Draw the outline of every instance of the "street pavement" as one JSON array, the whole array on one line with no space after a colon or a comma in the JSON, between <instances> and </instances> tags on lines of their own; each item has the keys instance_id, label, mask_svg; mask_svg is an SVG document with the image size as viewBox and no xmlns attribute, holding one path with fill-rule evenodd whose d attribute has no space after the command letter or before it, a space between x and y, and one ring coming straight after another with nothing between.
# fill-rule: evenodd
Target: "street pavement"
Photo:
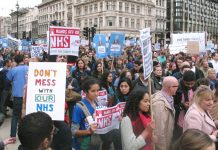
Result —
<instances>
[{"instance_id":1,"label":"street pavement","mask_svg":"<svg viewBox=\"0 0 218 150\"><path fill-rule=\"evenodd\" d=\"M10 133L11 119L11 109L8 113L8 115L5 120L1 127L0 128L0 140L6 139L6 138L10 137ZM17 140L14 144L10 144L5 147L5 150L17 150L19 145L20 145L20 143L18 138L17 136Z\"/></svg>"}]
</instances>

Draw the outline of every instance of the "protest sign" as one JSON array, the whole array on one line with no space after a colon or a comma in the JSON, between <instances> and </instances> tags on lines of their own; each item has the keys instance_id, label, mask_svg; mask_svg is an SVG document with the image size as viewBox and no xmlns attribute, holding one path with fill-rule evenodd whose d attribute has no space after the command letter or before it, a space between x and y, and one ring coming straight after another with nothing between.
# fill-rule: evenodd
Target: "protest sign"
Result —
<instances>
[{"instance_id":1,"label":"protest sign","mask_svg":"<svg viewBox=\"0 0 218 150\"><path fill-rule=\"evenodd\" d=\"M34 62L30 62L29 66L28 77L27 95L26 104L26 114L29 114L33 112L41 111L46 113L50 115L53 120L64 120L65 106L65 100L66 68L67 63L52 63Z\"/></svg>"},{"instance_id":2,"label":"protest sign","mask_svg":"<svg viewBox=\"0 0 218 150\"><path fill-rule=\"evenodd\" d=\"M107 106L107 91L105 90L101 90L103 91L98 91L98 96L96 102L99 104L97 105L103 106ZM81 91L81 95L83 99L84 98L86 97L86 93L83 91Z\"/></svg>"},{"instance_id":3,"label":"protest sign","mask_svg":"<svg viewBox=\"0 0 218 150\"><path fill-rule=\"evenodd\" d=\"M188 53L187 52L187 50L186 45L176 45L170 44L169 46L169 50L170 54L174 54L172 55L177 54L180 52Z\"/></svg>"},{"instance_id":4,"label":"protest sign","mask_svg":"<svg viewBox=\"0 0 218 150\"><path fill-rule=\"evenodd\" d=\"M190 54L196 55L197 54L198 55L200 51L200 48L199 41L188 41L187 44L187 53Z\"/></svg>"},{"instance_id":5,"label":"protest sign","mask_svg":"<svg viewBox=\"0 0 218 150\"><path fill-rule=\"evenodd\" d=\"M143 60L144 77L144 79L147 79L149 77L153 70L152 52L151 48L150 33L150 28L145 28L147 29L140 30L140 35L141 45L141 49Z\"/></svg>"},{"instance_id":6,"label":"protest sign","mask_svg":"<svg viewBox=\"0 0 218 150\"><path fill-rule=\"evenodd\" d=\"M96 57L99 58L105 58L107 57L106 42L106 35L104 34L95 34L94 38L93 38L95 50L96 50Z\"/></svg>"},{"instance_id":7,"label":"protest sign","mask_svg":"<svg viewBox=\"0 0 218 150\"><path fill-rule=\"evenodd\" d=\"M122 33L111 33L109 44L109 55L114 56L120 56L122 52L122 48L124 44L125 39L125 35Z\"/></svg>"},{"instance_id":8,"label":"protest sign","mask_svg":"<svg viewBox=\"0 0 218 150\"><path fill-rule=\"evenodd\" d=\"M172 34L172 44L175 45L186 45L187 47L187 42L190 41L199 41L199 44L200 52L205 52L205 33L184 33L182 34Z\"/></svg>"},{"instance_id":9,"label":"protest sign","mask_svg":"<svg viewBox=\"0 0 218 150\"><path fill-rule=\"evenodd\" d=\"M49 30L50 32L48 36L49 36L50 46L50 55L69 55L78 56L80 43L80 29L78 28L64 27L50 26Z\"/></svg>"},{"instance_id":10,"label":"protest sign","mask_svg":"<svg viewBox=\"0 0 218 150\"><path fill-rule=\"evenodd\" d=\"M42 51L43 47L39 46L32 46L31 49L31 58L40 57L42 56Z\"/></svg>"},{"instance_id":11,"label":"protest sign","mask_svg":"<svg viewBox=\"0 0 218 150\"><path fill-rule=\"evenodd\" d=\"M95 120L97 124L97 130L94 132L97 134L104 134L114 129L119 129L120 121L120 116L121 116L126 104L126 102L122 102L113 107L105 108L96 109L95 116Z\"/></svg>"}]
</instances>

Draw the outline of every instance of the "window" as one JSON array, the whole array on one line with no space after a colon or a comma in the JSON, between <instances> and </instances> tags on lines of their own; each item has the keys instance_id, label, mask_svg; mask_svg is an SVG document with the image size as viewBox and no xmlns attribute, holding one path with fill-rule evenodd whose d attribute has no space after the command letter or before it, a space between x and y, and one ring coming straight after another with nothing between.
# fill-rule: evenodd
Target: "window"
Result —
<instances>
[{"instance_id":1,"label":"window","mask_svg":"<svg viewBox=\"0 0 218 150\"><path fill-rule=\"evenodd\" d=\"M144 22L144 26L146 29L147 25L147 20L145 20Z\"/></svg>"},{"instance_id":2,"label":"window","mask_svg":"<svg viewBox=\"0 0 218 150\"><path fill-rule=\"evenodd\" d=\"M88 20L86 19L84 23L84 26L87 27L88 25Z\"/></svg>"},{"instance_id":3,"label":"window","mask_svg":"<svg viewBox=\"0 0 218 150\"><path fill-rule=\"evenodd\" d=\"M129 19L127 18L125 18L125 27L129 27Z\"/></svg>"},{"instance_id":4,"label":"window","mask_svg":"<svg viewBox=\"0 0 218 150\"><path fill-rule=\"evenodd\" d=\"M122 2L119 2L119 9L121 12L123 7L122 6Z\"/></svg>"},{"instance_id":5,"label":"window","mask_svg":"<svg viewBox=\"0 0 218 150\"><path fill-rule=\"evenodd\" d=\"M137 19L136 28L139 29L140 27L140 19Z\"/></svg>"},{"instance_id":6,"label":"window","mask_svg":"<svg viewBox=\"0 0 218 150\"><path fill-rule=\"evenodd\" d=\"M129 4L127 3L125 3L125 12L128 12L129 10Z\"/></svg>"},{"instance_id":7,"label":"window","mask_svg":"<svg viewBox=\"0 0 218 150\"><path fill-rule=\"evenodd\" d=\"M140 15L140 6L137 6L137 11L136 9L138 15L139 13Z\"/></svg>"},{"instance_id":8,"label":"window","mask_svg":"<svg viewBox=\"0 0 218 150\"><path fill-rule=\"evenodd\" d=\"M122 27L122 17L119 17L119 27Z\"/></svg>"},{"instance_id":9,"label":"window","mask_svg":"<svg viewBox=\"0 0 218 150\"><path fill-rule=\"evenodd\" d=\"M151 27L151 20L148 20L148 27Z\"/></svg>"},{"instance_id":10,"label":"window","mask_svg":"<svg viewBox=\"0 0 218 150\"><path fill-rule=\"evenodd\" d=\"M88 14L88 6L85 6L84 14Z\"/></svg>"},{"instance_id":11,"label":"window","mask_svg":"<svg viewBox=\"0 0 218 150\"><path fill-rule=\"evenodd\" d=\"M131 13L135 13L135 5L131 5Z\"/></svg>"},{"instance_id":12,"label":"window","mask_svg":"<svg viewBox=\"0 0 218 150\"><path fill-rule=\"evenodd\" d=\"M94 18L94 25L97 25L98 23L98 18Z\"/></svg>"},{"instance_id":13,"label":"window","mask_svg":"<svg viewBox=\"0 0 218 150\"><path fill-rule=\"evenodd\" d=\"M80 27L81 25L81 24L80 20L77 20L76 23L76 27Z\"/></svg>"},{"instance_id":14,"label":"window","mask_svg":"<svg viewBox=\"0 0 218 150\"><path fill-rule=\"evenodd\" d=\"M109 10L109 3L110 2L106 1L106 10Z\"/></svg>"},{"instance_id":15,"label":"window","mask_svg":"<svg viewBox=\"0 0 218 150\"><path fill-rule=\"evenodd\" d=\"M97 12L98 10L98 4L95 4L94 7L94 12Z\"/></svg>"},{"instance_id":16,"label":"window","mask_svg":"<svg viewBox=\"0 0 218 150\"><path fill-rule=\"evenodd\" d=\"M115 23L116 17L106 17L107 26L115 26Z\"/></svg>"},{"instance_id":17,"label":"window","mask_svg":"<svg viewBox=\"0 0 218 150\"><path fill-rule=\"evenodd\" d=\"M89 19L89 25L90 27L94 24L92 24L92 19Z\"/></svg>"},{"instance_id":18,"label":"window","mask_svg":"<svg viewBox=\"0 0 218 150\"><path fill-rule=\"evenodd\" d=\"M151 7L148 7L148 15L151 15Z\"/></svg>"},{"instance_id":19,"label":"window","mask_svg":"<svg viewBox=\"0 0 218 150\"><path fill-rule=\"evenodd\" d=\"M90 5L89 8L89 13L92 13L92 5Z\"/></svg>"},{"instance_id":20,"label":"window","mask_svg":"<svg viewBox=\"0 0 218 150\"><path fill-rule=\"evenodd\" d=\"M115 1L112 1L112 6L111 4L112 9L111 7L112 10L116 10L116 8Z\"/></svg>"},{"instance_id":21,"label":"window","mask_svg":"<svg viewBox=\"0 0 218 150\"><path fill-rule=\"evenodd\" d=\"M103 26L103 17L100 17L99 20L99 25L102 26Z\"/></svg>"},{"instance_id":22,"label":"window","mask_svg":"<svg viewBox=\"0 0 218 150\"><path fill-rule=\"evenodd\" d=\"M100 11L104 10L103 9L103 3L101 1L100 6Z\"/></svg>"},{"instance_id":23,"label":"window","mask_svg":"<svg viewBox=\"0 0 218 150\"><path fill-rule=\"evenodd\" d=\"M135 20L133 19L131 19L131 28L134 28L135 26Z\"/></svg>"}]
</instances>

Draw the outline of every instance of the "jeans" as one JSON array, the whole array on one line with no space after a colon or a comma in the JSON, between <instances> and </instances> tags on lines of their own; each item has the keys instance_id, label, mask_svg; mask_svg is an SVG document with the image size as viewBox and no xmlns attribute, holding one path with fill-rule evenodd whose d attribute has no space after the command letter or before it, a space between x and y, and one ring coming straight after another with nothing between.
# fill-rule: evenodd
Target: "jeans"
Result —
<instances>
[{"instance_id":1,"label":"jeans","mask_svg":"<svg viewBox=\"0 0 218 150\"><path fill-rule=\"evenodd\" d=\"M7 108L6 104L6 100L7 100L10 93L11 92L7 90L3 90L3 91L1 95L0 107L0 111L5 114L6 114L6 106Z\"/></svg>"},{"instance_id":2,"label":"jeans","mask_svg":"<svg viewBox=\"0 0 218 150\"><path fill-rule=\"evenodd\" d=\"M13 102L13 110L11 124L11 131L10 136L12 137L16 137L17 127L18 120L19 120L21 116L22 104L23 98L21 97L14 97Z\"/></svg>"}]
</instances>

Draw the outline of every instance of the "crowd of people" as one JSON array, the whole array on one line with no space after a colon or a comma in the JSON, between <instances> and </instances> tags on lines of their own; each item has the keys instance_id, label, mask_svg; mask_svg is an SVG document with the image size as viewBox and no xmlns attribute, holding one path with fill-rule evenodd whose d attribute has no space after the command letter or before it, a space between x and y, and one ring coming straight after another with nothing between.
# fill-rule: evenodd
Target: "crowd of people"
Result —
<instances>
[{"instance_id":1,"label":"crowd of people","mask_svg":"<svg viewBox=\"0 0 218 150\"><path fill-rule=\"evenodd\" d=\"M95 51L81 47L79 53L79 57L75 59L75 65L68 65L66 71L66 80L65 121L53 121L47 114L40 112L25 115L26 103L26 94L28 66L30 62L46 62L51 61L51 57L44 52L43 58L31 58L29 52L15 51L8 49L1 49L0 54L0 113L6 116L10 107L13 110L11 124L10 138L0 143L0 148L8 144L15 142L17 133L21 143L19 150L72 150L72 148L79 150L108 150L112 149L117 150L155 150L215 150L218 134L218 85L217 81L218 75L218 53L212 53L208 52L194 56L181 52L175 55L170 54L169 50L153 51L153 71L149 78L144 78L144 71L141 52L139 46L124 47L121 57L113 57L109 56L103 59L96 58ZM104 134L96 135L95 132L98 126L95 121L95 111L98 106L113 107L121 102L126 102L123 112L119 117L120 125L119 129L114 129ZM97 99L99 90L107 90L107 102L103 104L98 104ZM57 55L55 61L58 62L69 62L69 56ZM82 98L82 90L86 96Z\"/></svg>"}]
</instances>

